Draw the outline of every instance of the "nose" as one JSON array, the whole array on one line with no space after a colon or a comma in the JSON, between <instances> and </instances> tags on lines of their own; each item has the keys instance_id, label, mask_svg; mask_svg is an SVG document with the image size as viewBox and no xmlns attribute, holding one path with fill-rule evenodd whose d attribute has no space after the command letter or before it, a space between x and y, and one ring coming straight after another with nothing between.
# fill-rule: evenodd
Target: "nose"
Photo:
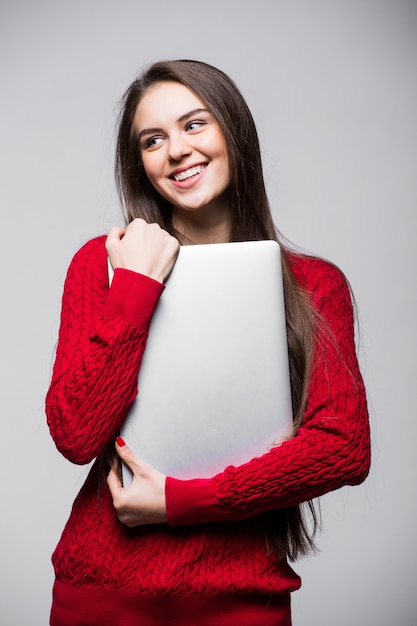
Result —
<instances>
[{"instance_id":1,"label":"nose","mask_svg":"<svg viewBox=\"0 0 417 626\"><path fill-rule=\"evenodd\" d=\"M182 159L183 157L188 156L191 152L191 148L187 140L187 136L182 133L174 133L169 139L169 159L173 161L177 161Z\"/></svg>"}]
</instances>

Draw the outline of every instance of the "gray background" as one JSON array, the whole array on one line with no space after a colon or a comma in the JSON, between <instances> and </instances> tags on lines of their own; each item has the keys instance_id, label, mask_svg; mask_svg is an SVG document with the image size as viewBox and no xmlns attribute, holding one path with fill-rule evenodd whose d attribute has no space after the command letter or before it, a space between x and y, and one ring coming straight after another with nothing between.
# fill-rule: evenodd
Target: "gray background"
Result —
<instances>
[{"instance_id":1,"label":"gray background","mask_svg":"<svg viewBox=\"0 0 417 626\"><path fill-rule=\"evenodd\" d=\"M417 432L414 395L416 367L416 288L415 271L417 127L416 50L417 2L410 0L229 0L193 1L87 0L80 2L12 0L0 3L1 124L1 337L2 479L0 528L2 580L0 606L0 622L6 626L47 625L53 575L49 558L69 513L70 505L86 474L86 468L71 466L55 449L46 427L43 409L57 334L63 281L70 258L84 241L121 221L112 175L115 119L121 94L144 64L161 58L190 57L220 66L236 80L251 107L259 129L268 188L276 222L285 235L304 249L330 259L343 268L352 284L359 308L361 365L368 389L373 435L373 467L368 481L360 487L343 489L322 499L324 530L320 539L321 554L296 565L305 584L293 597L294 626L414 626L417 621L415 444Z\"/></svg>"}]
</instances>

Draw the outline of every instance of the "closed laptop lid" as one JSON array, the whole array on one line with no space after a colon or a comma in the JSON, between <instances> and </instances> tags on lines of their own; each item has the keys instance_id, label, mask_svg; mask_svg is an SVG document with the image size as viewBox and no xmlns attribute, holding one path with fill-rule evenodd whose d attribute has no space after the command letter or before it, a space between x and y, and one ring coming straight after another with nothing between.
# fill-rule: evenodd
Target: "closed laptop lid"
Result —
<instances>
[{"instance_id":1,"label":"closed laptop lid","mask_svg":"<svg viewBox=\"0 0 417 626\"><path fill-rule=\"evenodd\" d=\"M284 302L279 244L272 241L257 241L183 246L153 316L138 381L139 392L122 429L122 436L139 457L165 474L179 478L208 477L220 472L227 466L241 464L267 451L274 441L288 434L292 425L292 417ZM124 484L130 481L124 467Z\"/></svg>"}]
</instances>

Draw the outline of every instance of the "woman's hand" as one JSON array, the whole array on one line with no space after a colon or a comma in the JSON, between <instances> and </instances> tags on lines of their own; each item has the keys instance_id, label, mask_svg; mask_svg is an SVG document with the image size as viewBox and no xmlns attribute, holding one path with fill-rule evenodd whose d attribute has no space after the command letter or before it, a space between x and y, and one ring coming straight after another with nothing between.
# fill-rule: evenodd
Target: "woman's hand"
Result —
<instances>
[{"instance_id":1,"label":"woman's hand","mask_svg":"<svg viewBox=\"0 0 417 626\"><path fill-rule=\"evenodd\" d=\"M113 504L119 520L129 527L150 524L162 523L167 521L165 493L165 476L147 464L141 461L119 436L116 441L116 450L122 461L129 467L133 474L133 481L129 487L124 488L115 470L111 470L106 480L113 499Z\"/></svg>"},{"instance_id":2,"label":"woman's hand","mask_svg":"<svg viewBox=\"0 0 417 626\"><path fill-rule=\"evenodd\" d=\"M125 229L114 227L110 229L106 242L106 247L113 269L120 268L128 269L148 276L162 283L169 275L179 252L179 242L156 223L148 224L144 219L136 218Z\"/></svg>"}]
</instances>

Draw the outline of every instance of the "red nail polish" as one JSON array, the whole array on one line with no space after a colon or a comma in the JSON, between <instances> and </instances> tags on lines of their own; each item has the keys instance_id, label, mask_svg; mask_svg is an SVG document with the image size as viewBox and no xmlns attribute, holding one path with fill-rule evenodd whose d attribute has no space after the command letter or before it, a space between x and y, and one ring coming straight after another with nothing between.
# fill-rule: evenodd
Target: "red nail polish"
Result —
<instances>
[{"instance_id":1,"label":"red nail polish","mask_svg":"<svg viewBox=\"0 0 417 626\"><path fill-rule=\"evenodd\" d=\"M116 439L116 442L119 447L122 447L126 445L126 444L122 437L120 436L119 435Z\"/></svg>"}]
</instances>

